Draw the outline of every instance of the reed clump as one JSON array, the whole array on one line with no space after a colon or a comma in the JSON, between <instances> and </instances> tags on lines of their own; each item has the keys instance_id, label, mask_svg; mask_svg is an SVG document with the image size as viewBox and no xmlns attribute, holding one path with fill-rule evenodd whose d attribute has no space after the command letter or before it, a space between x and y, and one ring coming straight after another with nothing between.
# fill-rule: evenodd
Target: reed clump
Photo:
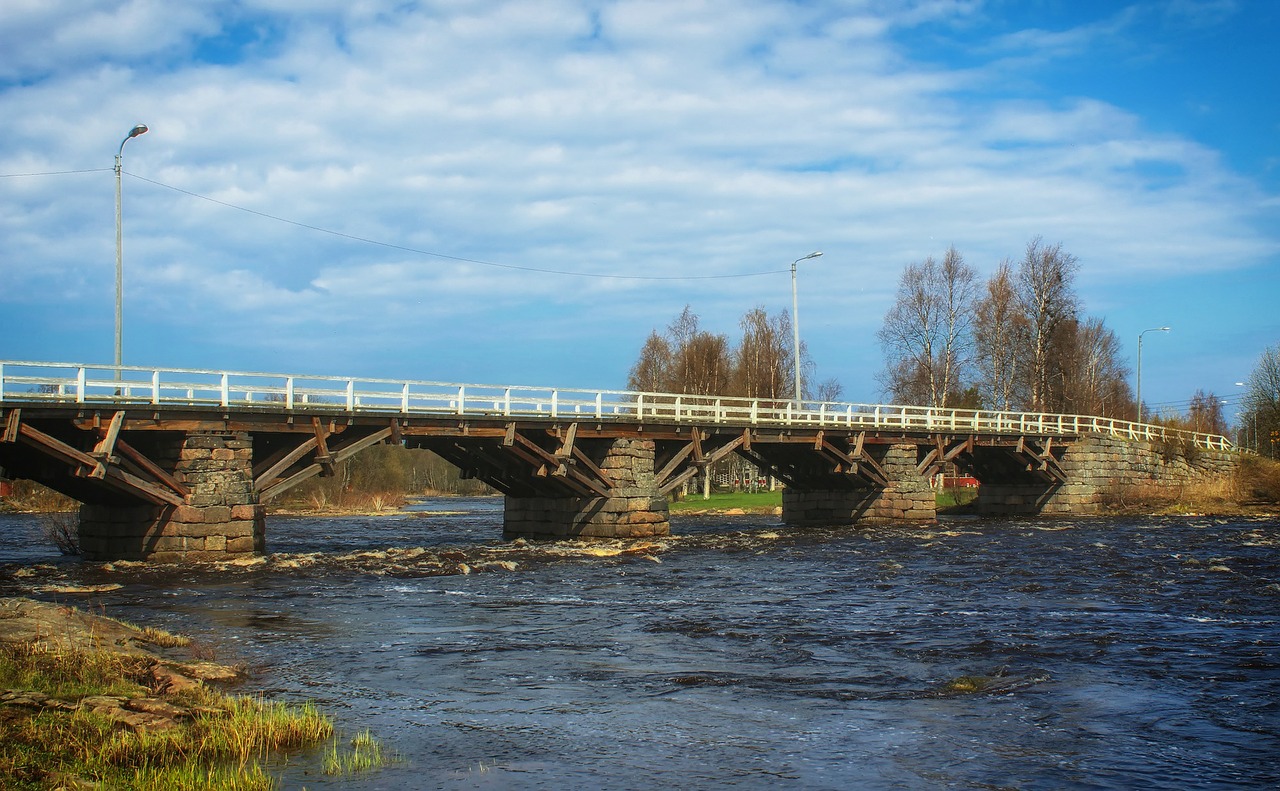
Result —
<instances>
[{"instance_id":1,"label":"reed clump","mask_svg":"<svg viewBox=\"0 0 1280 791\"><path fill-rule=\"evenodd\" d=\"M351 739L349 749L341 749L336 739L332 743L326 752L323 764L324 774L343 776L373 771L387 765L393 758L384 752L381 742L366 728Z\"/></svg>"}]
</instances>

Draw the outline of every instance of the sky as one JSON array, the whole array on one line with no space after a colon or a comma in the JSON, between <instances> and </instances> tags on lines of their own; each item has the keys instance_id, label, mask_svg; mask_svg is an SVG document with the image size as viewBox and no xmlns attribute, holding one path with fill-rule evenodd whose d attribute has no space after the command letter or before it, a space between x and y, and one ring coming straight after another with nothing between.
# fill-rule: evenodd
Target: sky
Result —
<instances>
[{"instance_id":1,"label":"sky","mask_svg":"<svg viewBox=\"0 0 1280 791\"><path fill-rule=\"evenodd\" d=\"M150 129L123 146L124 364L620 390L645 338L690 306L705 329L737 339L740 316L758 305L773 313L791 309L791 262L816 250L824 255L798 264L799 326L819 379L837 378L848 401L880 402L883 353L876 337L904 267L955 247L985 280L1004 257L1017 261L1036 236L1079 258L1076 288L1088 315L1104 318L1134 360L1141 331L1167 325L1172 331L1144 335L1142 397L1152 408L1181 408L1199 388L1233 401L1263 350L1280 341L1280 4L1267 0L870 0L476 1L282 0L5 0L0 22L0 359L109 364L114 357L115 153L136 122Z\"/></svg>"}]
</instances>

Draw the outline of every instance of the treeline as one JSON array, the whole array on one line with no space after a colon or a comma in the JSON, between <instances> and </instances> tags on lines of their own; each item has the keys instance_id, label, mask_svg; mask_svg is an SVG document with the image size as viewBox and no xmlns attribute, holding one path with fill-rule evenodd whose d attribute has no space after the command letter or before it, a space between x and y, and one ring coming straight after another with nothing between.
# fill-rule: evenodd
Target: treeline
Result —
<instances>
[{"instance_id":1,"label":"treeline","mask_svg":"<svg viewBox=\"0 0 1280 791\"><path fill-rule=\"evenodd\" d=\"M735 346L726 335L701 329L699 317L687 305L662 334L653 330L641 348L638 359L630 371L627 388L634 391L729 396L782 400L795 399L795 358L793 330L789 313L784 311L771 315L761 306L749 310L739 321L740 334ZM835 379L828 379L811 388L815 367L802 343L800 355L802 397L830 401L840 398L842 387Z\"/></svg>"},{"instance_id":2,"label":"treeline","mask_svg":"<svg viewBox=\"0 0 1280 791\"><path fill-rule=\"evenodd\" d=\"M329 477L314 477L288 491L280 504L289 507L302 507L320 510L333 509L360 509L377 510L398 507L410 496L442 494L469 495L493 494L493 490L479 480L462 479L456 467L429 451L396 445L380 444L371 447L334 466L334 475Z\"/></svg>"},{"instance_id":3,"label":"treeline","mask_svg":"<svg viewBox=\"0 0 1280 791\"><path fill-rule=\"evenodd\" d=\"M899 403L949 407L1087 414L1128 419L1136 418L1136 404L1127 382L1130 374L1118 336L1101 318L1084 315L1074 283L1079 261L1059 244L1048 245L1038 237L1030 242L1017 265L1006 258L984 284L955 248L948 249L940 263L931 257L907 266L900 279L895 302L887 313L879 336L887 364L880 378L890 398Z\"/></svg>"}]
</instances>

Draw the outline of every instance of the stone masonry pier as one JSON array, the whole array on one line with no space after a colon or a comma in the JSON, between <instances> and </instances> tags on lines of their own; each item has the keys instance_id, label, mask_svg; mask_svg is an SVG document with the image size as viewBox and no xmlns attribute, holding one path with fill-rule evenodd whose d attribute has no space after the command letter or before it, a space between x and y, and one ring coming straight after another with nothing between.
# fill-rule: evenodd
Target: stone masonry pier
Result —
<instances>
[{"instance_id":1,"label":"stone masonry pier","mask_svg":"<svg viewBox=\"0 0 1280 791\"><path fill-rule=\"evenodd\" d=\"M936 517L936 496L927 479L918 472L917 447L913 444L896 444L887 447L877 463L887 481L887 486L873 486L858 478L846 476L842 486L833 486L829 475L811 486L799 481L783 490L783 522L793 526L876 524L934 521Z\"/></svg>"},{"instance_id":2,"label":"stone masonry pier","mask_svg":"<svg viewBox=\"0 0 1280 791\"><path fill-rule=\"evenodd\" d=\"M265 507L257 503L253 490L252 465L252 440L246 433L180 435L154 444L149 457L163 469L172 470L172 479L188 491L184 504L119 506L114 504L86 503L80 509L80 543L83 558L90 560L149 560L155 562L180 562L227 559L265 551Z\"/></svg>"},{"instance_id":3,"label":"stone masonry pier","mask_svg":"<svg viewBox=\"0 0 1280 791\"><path fill-rule=\"evenodd\" d=\"M636 538L669 535L669 513L667 497L658 491L655 479L655 441L623 438L612 441L599 451L597 464L603 478L612 484L607 496L583 497L546 495L538 496L507 496L504 502L504 538L560 539L574 537Z\"/></svg>"}]
</instances>

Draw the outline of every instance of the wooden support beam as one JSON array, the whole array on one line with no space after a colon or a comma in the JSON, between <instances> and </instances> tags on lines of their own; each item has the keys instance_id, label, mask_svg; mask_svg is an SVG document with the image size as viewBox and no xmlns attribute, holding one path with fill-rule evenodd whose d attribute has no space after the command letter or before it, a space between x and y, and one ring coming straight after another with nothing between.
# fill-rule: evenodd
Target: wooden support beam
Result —
<instances>
[{"instance_id":1,"label":"wooden support beam","mask_svg":"<svg viewBox=\"0 0 1280 791\"><path fill-rule=\"evenodd\" d=\"M0 441L7 443L13 443L18 441L19 435L19 428L21 424L21 408L11 409L6 418L5 429L2 436L0 436Z\"/></svg>"},{"instance_id":2,"label":"wooden support beam","mask_svg":"<svg viewBox=\"0 0 1280 791\"><path fill-rule=\"evenodd\" d=\"M255 477L253 487L255 491L261 493L286 470L317 446L317 438L313 436L307 438L291 451L286 452L273 464L267 469Z\"/></svg>"},{"instance_id":3,"label":"wooden support beam","mask_svg":"<svg viewBox=\"0 0 1280 791\"><path fill-rule=\"evenodd\" d=\"M681 448L655 475L655 483L661 491L675 471L693 452L693 445L690 443Z\"/></svg>"},{"instance_id":4,"label":"wooden support beam","mask_svg":"<svg viewBox=\"0 0 1280 791\"><path fill-rule=\"evenodd\" d=\"M116 444L125 415L124 411L116 411L106 429L98 428L100 439L94 450L90 455L98 461L95 467L89 474L89 478L104 479L108 465L116 463L113 459Z\"/></svg>"},{"instance_id":5,"label":"wooden support beam","mask_svg":"<svg viewBox=\"0 0 1280 791\"><path fill-rule=\"evenodd\" d=\"M97 468L99 460L25 423L19 427L19 441L30 446L71 466L74 474L79 475ZM134 475L113 467L106 469L102 479L103 483L138 498L160 505L181 505L184 499L175 493L159 487Z\"/></svg>"},{"instance_id":6,"label":"wooden support beam","mask_svg":"<svg viewBox=\"0 0 1280 791\"><path fill-rule=\"evenodd\" d=\"M352 439L332 451L329 466L344 461L360 451L382 441L391 435L393 429L389 427L371 433L363 437ZM271 484L259 492L259 500L264 502L277 496L304 481L321 473L325 465L317 461L286 479Z\"/></svg>"},{"instance_id":7,"label":"wooden support beam","mask_svg":"<svg viewBox=\"0 0 1280 791\"><path fill-rule=\"evenodd\" d=\"M321 469L320 473L321 477L332 477L334 473L334 460L327 445L326 438L332 429L332 420L329 431L322 426L320 418L313 417L312 422L316 443L315 459Z\"/></svg>"},{"instance_id":8,"label":"wooden support beam","mask_svg":"<svg viewBox=\"0 0 1280 791\"><path fill-rule=\"evenodd\" d=\"M714 449L708 454L704 454L701 460L695 459L690 462L690 466L673 477L666 478L679 464L681 460L695 452L692 442L687 448L687 452L680 453L664 467L664 475L655 479L658 483L659 493L665 495L694 476L700 471L715 463L743 445L744 441L744 436L735 436L724 444Z\"/></svg>"},{"instance_id":9,"label":"wooden support beam","mask_svg":"<svg viewBox=\"0 0 1280 791\"><path fill-rule=\"evenodd\" d=\"M560 448L555 453L555 457L565 460L572 458L573 454L578 425L576 422L570 424L562 440Z\"/></svg>"},{"instance_id":10,"label":"wooden support beam","mask_svg":"<svg viewBox=\"0 0 1280 791\"><path fill-rule=\"evenodd\" d=\"M616 484L608 474L607 474L578 447L573 447L573 454L574 460L588 469L610 490L617 488Z\"/></svg>"},{"instance_id":11,"label":"wooden support beam","mask_svg":"<svg viewBox=\"0 0 1280 791\"><path fill-rule=\"evenodd\" d=\"M785 469L780 465L762 455L754 449L750 450L744 448L738 452L753 463L758 469L768 472L771 476L780 480L789 486L798 486L798 480L789 469Z\"/></svg>"},{"instance_id":12,"label":"wooden support beam","mask_svg":"<svg viewBox=\"0 0 1280 791\"><path fill-rule=\"evenodd\" d=\"M514 437L517 443L522 446L542 463L552 470L554 475L562 479L565 483L585 496L594 496L607 497L613 481L606 479L606 484L585 474L569 463L572 459L548 451L522 434L517 432ZM571 425L570 435L576 435L576 423Z\"/></svg>"},{"instance_id":13,"label":"wooden support beam","mask_svg":"<svg viewBox=\"0 0 1280 791\"><path fill-rule=\"evenodd\" d=\"M163 483L179 495L184 498L190 494L189 488L184 485L162 468L144 455L123 439L117 439L116 446L121 454L157 480Z\"/></svg>"}]
</instances>

